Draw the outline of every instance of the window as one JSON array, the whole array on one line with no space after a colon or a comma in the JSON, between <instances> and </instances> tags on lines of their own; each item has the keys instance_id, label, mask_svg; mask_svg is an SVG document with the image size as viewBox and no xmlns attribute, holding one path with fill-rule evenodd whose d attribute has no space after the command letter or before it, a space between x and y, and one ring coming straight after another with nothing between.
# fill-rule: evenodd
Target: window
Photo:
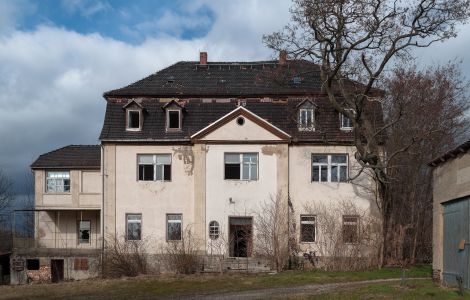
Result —
<instances>
[{"instance_id":1,"label":"window","mask_svg":"<svg viewBox=\"0 0 470 300\"><path fill-rule=\"evenodd\" d=\"M46 173L46 184L47 192L70 192L70 172L68 171L52 171Z\"/></svg>"},{"instance_id":2,"label":"window","mask_svg":"<svg viewBox=\"0 0 470 300\"><path fill-rule=\"evenodd\" d=\"M85 271L89 269L88 260L87 258L75 258L74 261L74 270L81 270Z\"/></svg>"},{"instance_id":3,"label":"window","mask_svg":"<svg viewBox=\"0 0 470 300\"><path fill-rule=\"evenodd\" d=\"M214 240L218 239L220 232L219 223L216 221L211 221L209 224L209 235L210 239Z\"/></svg>"},{"instance_id":4,"label":"window","mask_svg":"<svg viewBox=\"0 0 470 300\"><path fill-rule=\"evenodd\" d=\"M140 214L127 214L126 217L127 230L127 234L126 236L127 240L141 240L141 227L142 215Z\"/></svg>"},{"instance_id":5,"label":"window","mask_svg":"<svg viewBox=\"0 0 470 300\"><path fill-rule=\"evenodd\" d=\"M81 244L85 243L86 244L90 243L91 222L92 221L86 220L80 220L78 223L78 242Z\"/></svg>"},{"instance_id":6,"label":"window","mask_svg":"<svg viewBox=\"0 0 470 300\"><path fill-rule=\"evenodd\" d=\"M303 109L299 109L299 130L314 130L314 125L315 127L314 120L314 109L312 108L301 108Z\"/></svg>"},{"instance_id":7,"label":"window","mask_svg":"<svg viewBox=\"0 0 470 300\"><path fill-rule=\"evenodd\" d=\"M312 154L312 181L317 182L346 182L348 177L348 156L343 154L335 154L331 155L321 154Z\"/></svg>"},{"instance_id":8,"label":"window","mask_svg":"<svg viewBox=\"0 0 470 300\"><path fill-rule=\"evenodd\" d=\"M316 222L316 217L312 215L301 215L300 218L300 229L301 233L300 240L302 242L315 242L316 238L316 227L315 220Z\"/></svg>"},{"instance_id":9,"label":"window","mask_svg":"<svg viewBox=\"0 0 470 300\"><path fill-rule=\"evenodd\" d=\"M39 259L27 259L26 262L26 266L27 270L39 270L40 268L40 263Z\"/></svg>"},{"instance_id":10,"label":"window","mask_svg":"<svg viewBox=\"0 0 470 300\"><path fill-rule=\"evenodd\" d=\"M180 110L168 110L167 113L167 129L180 129Z\"/></svg>"},{"instance_id":11,"label":"window","mask_svg":"<svg viewBox=\"0 0 470 300\"><path fill-rule=\"evenodd\" d=\"M171 181L171 154L157 154L153 155L138 155L138 181Z\"/></svg>"},{"instance_id":12,"label":"window","mask_svg":"<svg viewBox=\"0 0 470 300\"><path fill-rule=\"evenodd\" d=\"M140 130L140 114L141 114L140 110L127 110L127 130Z\"/></svg>"},{"instance_id":13,"label":"window","mask_svg":"<svg viewBox=\"0 0 470 300\"><path fill-rule=\"evenodd\" d=\"M352 120L343 114L340 114L341 129L344 130L352 130L353 128ZM353 110L349 110L349 111L354 112Z\"/></svg>"},{"instance_id":14,"label":"window","mask_svg":"<svg viewBox=\"0 0 470 300\"><path fill-rule=\"evenodd\" d=\"M358 241L359 221L358 223L359 218L356 216L343 216L343 225L342 229L343 233L343 242L346 243L357 243Z\"/></svg>"},{"instance_id":15,"label":"window","mask_svg":"<svg viewBox=\"0 0 470 300\"><path fill-rule=\"evenodd\" d=\"M226 153L224 158L225 168L225 179L248 180L258 180L258 153Z\"/></svg>"},{"instance_id":16,"label":"window","mask_svg":"<svg viewBox=\"0 0 470 300\"><path fill-rule=\"evenodd\" d=\"M177 241L181 240L182 234L182 215L180 214L167 214L167 240L170 241Z\"/></svg>"}]
</instances>

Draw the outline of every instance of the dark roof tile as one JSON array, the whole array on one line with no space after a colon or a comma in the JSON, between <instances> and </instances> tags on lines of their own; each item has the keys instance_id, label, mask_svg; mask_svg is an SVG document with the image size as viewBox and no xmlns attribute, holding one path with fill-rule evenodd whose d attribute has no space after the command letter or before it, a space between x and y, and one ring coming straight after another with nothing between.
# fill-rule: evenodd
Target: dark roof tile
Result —
<instances>
[{"instance_id":1,"label":"dark roof tile","mask_svg":"<svg viewBox=\"0 0 470 300\"><path fill-rule=\"evenodd\" d=\"M101 164L101 152L100 145L69 145L41 155L39 157L31 166L32 169L99 169Z\"/></svg>"}]
</instances>

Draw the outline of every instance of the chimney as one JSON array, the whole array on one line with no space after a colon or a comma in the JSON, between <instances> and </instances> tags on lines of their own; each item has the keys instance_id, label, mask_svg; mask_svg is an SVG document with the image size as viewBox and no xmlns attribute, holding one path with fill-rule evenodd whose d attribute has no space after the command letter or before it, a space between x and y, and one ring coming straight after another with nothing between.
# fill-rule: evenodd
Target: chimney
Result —
<instances>
[{"instance_id":1,"label":"chimney","mask_svg":"<svg viewBox=\"0 0 470 300\"><path fill-rule=\"evenodd\" d=\"M281 50L279 53L279 65L285 65L287 61L287 52L285 50Z\"/></svg>"},{"instance_id":2,"label":"chimney","mask_svg":"<svg viewBox=\"0 0 470 300\"><path fill-rule=\"evenodd\" d=\"M207 52L200 52L200 65L207 65Z\"/></svg>"}]
</instances>

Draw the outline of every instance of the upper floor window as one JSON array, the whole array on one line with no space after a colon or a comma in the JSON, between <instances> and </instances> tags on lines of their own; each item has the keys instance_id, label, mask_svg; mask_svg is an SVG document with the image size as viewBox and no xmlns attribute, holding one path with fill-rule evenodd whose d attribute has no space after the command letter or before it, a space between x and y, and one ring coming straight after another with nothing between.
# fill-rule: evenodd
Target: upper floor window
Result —
<instances>
[{"instance_id":1,"label":"upper floor window","mask_svg":"<svg viewBox=\"0 0 470 300\"><path fill-rule=\"evenodd\" d=\"M225 153L224 161L225 167L225 179L248 180L258 180L258 153Z\"/></svg>"},{"instance_id":2,"label":"upper floor window","mask_svg":"<svg viewBox=\"0 0 470 300\"><path fill-rule=\"evenodd\" d=\"M359 238L359 217L357 216L343 216L342 232L343 240L344 243L357 243Z\"/></svg>"},{"instance_id":3,"label":"upper floor window","mask_svg":"<svg viewBox=\"0 0 470 300\"><path fill-rule=\"evenodd\" d=\"M299 127L299 130L314 130L315 126L314 121L314 108L303 108L299 109L299 119L298 123Z\"/></svg>"},{"instance_id":4,"label":"upper floor window","mask_svg":"<svg viewBox=\"0 0 470 300\"><path fill-rule=\"evenodd\" d=\"M325 154L312 154L312 181L317 182L346 182L348 177L348 156L345 154L333 154L329 155Z\"/></svg>"},{"instance_id":5,"label":"upper floor window","mask_svg":"<svg viewBox=\"0 0 470 300\"><path fill-rule=\"evenodd\" d=\"M126 239L129 240L141 240L141 232L142 226L141 228L142 222L142 215L140 214L126 214Z\"/></svg>"},{"instance_id":6,"label":"upper floor window","mask_svg":"<svg viewBox=\"0 0 470 300\"><path fill-rule=\"evenodd\" d=\"M167 110L167 129L176 130L182 129L181 128L181 111L179 110Z\"/></svg>"},{"instance_id":7,"label":"upper floor window","mask_svg":"<svg viewBox=\"0 0 470 300\"><path fill-rule=\"evenodd\" d=\"M125 129L132 131L137 131L141 130L141 111L139 110L127 110L127 128Z\"/></svg>"},{"instance_id":8,"label":"upper floor window","mask_svg":"<svg viewBox=\"0 0 470 300\"><path fill-rule=\"evenodd\" d=\"M149 155L138 155L138 181L171 181L171 154L159 154Z\"/></svg>"},{"instance_id":9,"label":"upper floor window","mask_svg":"<svg viewBox=\"0 0 470 300\"><path fill-rule=\"evenodd\" d=\"M353 129L353 125L352 120L345 115L344 114L340 114L340 118L341 126L340 128L343 130L351 130ZM353 113L355 112L351 109L347 109L350 111Z\"/></svg>"},{"instance_id":10,"label":"upper floor window","mask_svg":"<svg viewBox=\"0 0 470 300\"><path fill-rule=\"evenodd\" d=\"M71 192L70 191L70 172L68 171L50 171L46 172L46 192L57 193Z\"/></svg>"}]
</instances>

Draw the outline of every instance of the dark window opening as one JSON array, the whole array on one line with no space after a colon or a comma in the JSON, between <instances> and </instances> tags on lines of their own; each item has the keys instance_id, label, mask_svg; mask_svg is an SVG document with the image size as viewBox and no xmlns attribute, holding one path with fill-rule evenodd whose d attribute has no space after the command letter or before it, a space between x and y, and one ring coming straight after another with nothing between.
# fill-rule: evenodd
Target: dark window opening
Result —
<instances>
[{"instance_id":1,"label":"dark window opening","mask_svg":"<svg viewBox=\"0 0 470 300\"><path fill-rule=\"evenodd\" d=\"M39 270L40 268L40 264L39 259L27 259L26 262L26 266L28 270Z\"/></svg>"},{"instance_id":2,"label":"dark window opening","mask_svg":"<svg viewBox=\"0 0 470 300\"><path fill-rule=\"evenodd\" d=\"M172 180L171 179L171 165L167 164L165 165L163 165L164 170L163 179L163 180L168 181Z\"/></svg>"},{"instance_id":3,"label":"dark window opening","mask_svg":"<svg viewBox=\"0 0 470 300\"><path fill-rule=\"evenodd\" d=\"M301 233L301 242L315 242L316 227L315 226L315 216L301 216L301 223L300 221L301 229L300 227Z\"/></svg>"},{"instance_id":4,"label":"dark window opening","mask_svg":"<svg viewBox=\"0 0 470 300\"><path fill-rule=\"evenodd\" d=\"M128 114L128 128L131 129L139 129L140 127L140 112L138 111L129 111Z\"/></svg>"},{"instance_id":5,"label":"dark window opening","mask_svg":"<svg viewBox=\"0 0 470 300\"><path fill-rule=\"evenodd\" d=\"M238 119L237 117L237 124L241 126L244 125L245 121L243 117L239 117Z\"/></svg>"},{"instance_id":6,"label":"dark window opening","mask_svg":"<svg viewBox=\"0 0 470 300\"><path fill-rule=\"evenodd\" d=\"M240 179L240 164L230 164L226 163L225 166L225 179Z\"/></svg>"},{"instance_id":7,"label":"dark window opening","mask_svg":"<svg viewBox=\"0 0 470 300\"><path fill-rule=\"evenodd\" d=\"M83 221L79 221L78 228L79 226L78 235L78 239L80 244L85 243L90 243L90 237L91 225L91 221L87 220L86 221L82 220Z\"/></svg>"},{"instance_id":8,"label":"dark window opening","mask_svg":"<svg viewBox=\"0 0 470 300\"><path fill-rule=\"evenodd\" d=\"M154 179L154 166L152 165L139 165L139 180L144 181L153 181Z\"/></svg>"},{"instance_id":9,"label":"dark window opening","mask_svg":"<svg viewBox=\"0 0 470 300\"><path fill-rule=\"evenodd\" d=\"M168 122L168 128L171 129L179 129L180 127L180 112L178 111L169 111L168 114L169 119Z\"/></svg>"},{"instance_id":10,"label":"dark window opening","mask_svg":"<svg viewBox=\"0 0 470 300\"><path fill-rule=\"evenodd\" d=\"M357 243L358 241L358 229L359 231L358 225L359 225L357 216L343 216L343 242L346 243Z\"/></svg>"}]
</instances>

